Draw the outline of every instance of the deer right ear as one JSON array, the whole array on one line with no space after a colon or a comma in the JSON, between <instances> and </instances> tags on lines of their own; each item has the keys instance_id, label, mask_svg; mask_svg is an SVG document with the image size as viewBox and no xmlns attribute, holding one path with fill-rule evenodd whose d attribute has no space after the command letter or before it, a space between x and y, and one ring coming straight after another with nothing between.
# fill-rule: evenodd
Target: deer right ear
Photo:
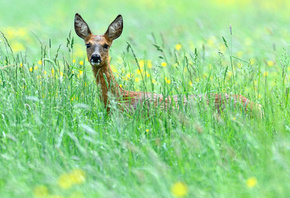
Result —
<instances>
[{"instance_id":1,"label":"deer right ear","mask_svg":"<svg viewBox=\"0 0 290 198\"><path fill-rule=\"evenodd\" d=\"M81 38L85 40L87 40L92 34L90 29L86 22L85 22L81 16L77 13L75 15L74 25L76 34Z\"/></svg>"},{"instance_id":2,"label":"deer right ear","mask_svg":"<svg viewBox=\"0 0 290 198\"><path fill-rule=\"evenodd\" d=\"M122 15L118 15L114 21L110 24L105 34L106 35L112 40L116 39L117 38L122 34L123 28L123 20Z\"/></svg>"}]
</instances>

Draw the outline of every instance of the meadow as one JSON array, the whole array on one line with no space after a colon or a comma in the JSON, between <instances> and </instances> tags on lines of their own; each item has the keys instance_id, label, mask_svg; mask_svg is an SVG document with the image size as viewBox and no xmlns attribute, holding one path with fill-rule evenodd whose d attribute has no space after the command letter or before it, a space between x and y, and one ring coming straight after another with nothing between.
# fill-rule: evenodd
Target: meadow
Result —
<instances>
[{"instance_id":1,"label":"meadow","mask_svg":"<svg viewBox=\"0 0 290 198\"><path fill-rule=\"evenodd\" d=\"M189 0L175 1L171 0L107 1L92 0L82 1L18 1L0 1L0 197L71 198L100 197L278 197L290 197L290 133L289 82L290 66L289 62L290 48L290 4L288 0L217 0L195 1ZM170 111L161 111L157 108L152 110L155 114L145 117L139 108L132 114L122 112L112 103L112 112L108 114L99 98L100 91L95 81L91 67L87 60L84 42L74 33L73 21L75 13L80 13L90 26L94 34L103 34L118 14L124 15L124 33L114 42L110 52L112 69L118 82L124 89L160 93L167 96L212 93L222 93L241 94L258 104L262 105L263 117L247 114L240 109L233 109L230 105L220 114L203 103L197 103Z\"/></svg>"}]
</instances>

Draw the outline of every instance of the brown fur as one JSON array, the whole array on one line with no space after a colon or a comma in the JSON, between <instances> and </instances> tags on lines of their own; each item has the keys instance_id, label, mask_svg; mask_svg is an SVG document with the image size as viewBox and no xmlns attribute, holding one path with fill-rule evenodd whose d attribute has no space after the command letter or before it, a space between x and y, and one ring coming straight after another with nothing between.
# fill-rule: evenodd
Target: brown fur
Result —
<instances>
[{"instance_id":1,"label":"brown fur","mask_svg":"<svg viewBox=\"0 0 290 198\"><path fill-rule=\"evenodd\" d=\"M80 15L76 14L75 19L75 29L77 34L84 39L85 43L91 45L87 50L88 61L93 54L99 54L101 57L101 62L97 65L91 64L97 84L101 86L101 99L104 103L108 111L110 111L110 100L109 92L113 95L116 100L122 104L119 108L125 109L134 110L139 103L150 102L146 104L157 106L160 103L162 108L167 109L172 102L178 103L178 96L176 95L166 98L159 94L157 94L142 92L128 91L121 88L116 81L110 66L109 57L109 48L112 44L113 40L117 38L121 35L123 27L123 22L121 14L110 24L105 34L103 35L93 35L85 21L81 17ZM235 105L239 103L243 105L244 110L252 109L258 106L245 97L240 95L220 94L211 94L209 97L206 93L202 95L192 95L183 98L183 103L189 103L188 99L201 101L204 99L209 103L214 100L215 108L220 112L228 104L231 102ZM110 46L106 49L104 46L106 45Z\"/></svg>"}]
</instances>

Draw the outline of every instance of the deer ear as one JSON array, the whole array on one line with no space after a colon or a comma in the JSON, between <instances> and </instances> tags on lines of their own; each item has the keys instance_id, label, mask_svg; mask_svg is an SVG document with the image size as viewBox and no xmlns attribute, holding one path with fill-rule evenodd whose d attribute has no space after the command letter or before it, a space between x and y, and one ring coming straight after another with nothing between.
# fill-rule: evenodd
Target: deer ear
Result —
<instances>
[{"instance_id":1,"label":"deer ear","mask_svg":"<svg viewBox=\"0 0 290 198\"><path fill-rule=\"evenodd\" d=\"M114 21L110 24L105 34L106 35L112 40L116 39L122 34L123 28L123 19L121 15L118 15Z\"/></svg>"},{"instance_id":2,"label":"deer ear","mask_svg":"<svg viewBox=\"0 0 290 198\"><path fill-rule=\"evenodd\" d=\"M92 34L90 29L86 22L85 22L81 16L77 13L75 15L74 26L76 34L81 38L85 40L91 36Z\"/></svg>"}]
</instances>

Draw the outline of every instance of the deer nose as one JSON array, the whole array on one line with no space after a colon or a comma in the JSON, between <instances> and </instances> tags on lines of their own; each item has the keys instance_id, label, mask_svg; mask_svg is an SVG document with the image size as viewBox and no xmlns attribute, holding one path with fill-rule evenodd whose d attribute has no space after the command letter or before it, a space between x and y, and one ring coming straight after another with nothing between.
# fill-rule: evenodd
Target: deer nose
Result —
<instances>
[{"instance_id":1,"label":"deer nose","mask_svg":"<svg viewBox=\"0 0 290 198\"><path fill-rule=\"evenodd\" d=\"M90 62L93 64L100 64L101 62L101 56L98 54L93 54L90 59Z\"/></svg>"}]
</instances>

